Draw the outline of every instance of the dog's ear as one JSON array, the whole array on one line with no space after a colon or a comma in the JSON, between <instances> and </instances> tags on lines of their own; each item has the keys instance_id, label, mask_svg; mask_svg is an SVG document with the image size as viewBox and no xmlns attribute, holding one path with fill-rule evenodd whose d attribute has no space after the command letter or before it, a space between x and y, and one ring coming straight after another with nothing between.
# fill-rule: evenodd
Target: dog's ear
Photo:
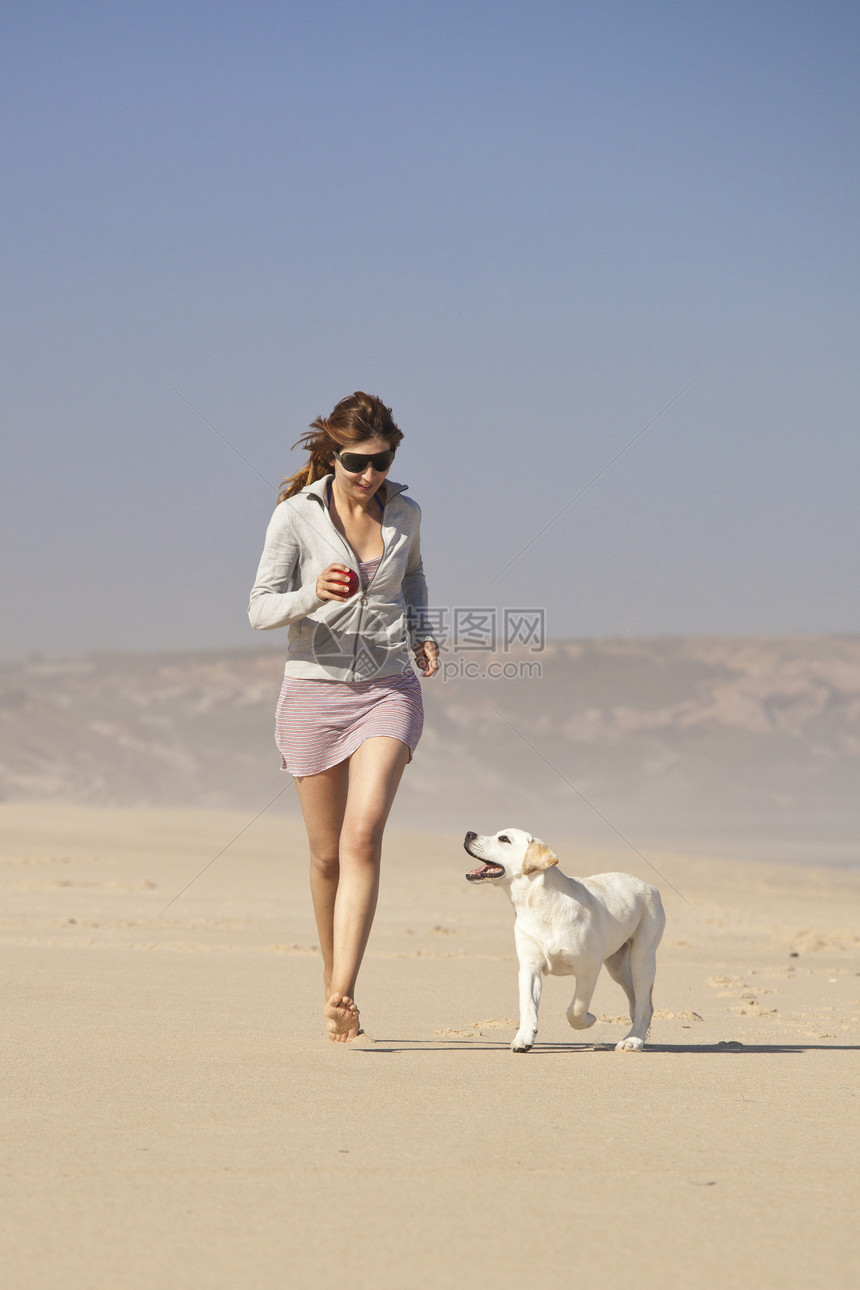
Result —
<instances>
[{"instance_id":1,"label":"dog's ear","mask_svg":"<svg viewBox=\"0 0 860 1290\"><path fill-rule=\"evenodd\" d=\"M544 870L558 863L558 857L541 840L533 839L529 844L523 862L521 871L524 876Z\"/></svg>"}]
</instances>

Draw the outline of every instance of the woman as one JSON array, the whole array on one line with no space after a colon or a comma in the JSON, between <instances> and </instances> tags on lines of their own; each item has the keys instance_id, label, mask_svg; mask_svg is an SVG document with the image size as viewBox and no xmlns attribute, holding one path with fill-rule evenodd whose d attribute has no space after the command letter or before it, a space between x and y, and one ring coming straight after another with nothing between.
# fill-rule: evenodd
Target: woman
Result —
<instances>
[{"instance_id":1,"label":"woman","mask_svg":"<svg viewBox=\"0 0 860 1290\"><path fill-rule=\"evenodd\" d=\"M289 627L288 655L276 719L276 737L284 768L294 775L309 841L311 893L324 964L325 1016L330 1039L346 1043L361 1033L354 989L377 903L383 830L403 772L419 740L424 720L420 687L409 660L407 638L422 676L431 677L438 669L437 648L426 628L427 593L419 546L420 510L387 475L403 436L387 407L377 398L359 391L339 402L328 418L318 418L298 442L310 453L306 466L285 481L268 531L248 611L254 628Z\"/></svg>"}]
</instances>

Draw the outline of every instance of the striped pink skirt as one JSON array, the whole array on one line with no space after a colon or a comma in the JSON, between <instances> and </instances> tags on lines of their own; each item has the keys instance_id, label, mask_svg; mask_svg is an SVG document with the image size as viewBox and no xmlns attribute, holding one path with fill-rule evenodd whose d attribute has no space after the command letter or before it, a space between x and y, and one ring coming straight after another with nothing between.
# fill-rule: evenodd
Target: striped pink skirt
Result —
<instances>
[{"instance_id":1,"label":"striped pink skirt","mask_svg":"<svg viewBox=\"0 0 860 1290\"><path fill-rule=\"evenodd\" d=\"M424 718L420 683L413 672L362 682L330 681L284 677L276 713L276 743L281 755L282 768L296 777L316 774L349 758L365 739L381 735L398 739L408 746L411 758L421 736Z\"/></svg>"}]
</instances>

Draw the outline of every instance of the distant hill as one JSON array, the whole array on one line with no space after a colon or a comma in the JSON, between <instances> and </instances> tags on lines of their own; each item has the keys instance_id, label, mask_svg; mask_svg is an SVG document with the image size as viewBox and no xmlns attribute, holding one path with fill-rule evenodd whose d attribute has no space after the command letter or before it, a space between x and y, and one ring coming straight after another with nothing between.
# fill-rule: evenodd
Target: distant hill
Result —
<instances>
[{"instance_id":1,"label":"distant hill","mask_svg":"<svg viewBox=\"0 0 860 1290\"><path fill-rule=\"evenodd\" d=\"M423 828L491 830L515 822L547 835L603 830L598 811L623 833L747 833L857 840L860 820L860 636L823 635L767 638L683 638L554 642L540 654L472 655L472 671L507 665L508 674L539 664L541 674L503 679L437 678L424 686L427 726L413 765L407 769L396 809L398 824ZM290 780L280 774L271 730L284 659L279 651L253 649L221 653L97 654L71 660L0 665L0 796L6 800L43 799L113 805L190 805L258 810ZM277 805L297 810L291 785Z\"/></svg>"}]
</instances>

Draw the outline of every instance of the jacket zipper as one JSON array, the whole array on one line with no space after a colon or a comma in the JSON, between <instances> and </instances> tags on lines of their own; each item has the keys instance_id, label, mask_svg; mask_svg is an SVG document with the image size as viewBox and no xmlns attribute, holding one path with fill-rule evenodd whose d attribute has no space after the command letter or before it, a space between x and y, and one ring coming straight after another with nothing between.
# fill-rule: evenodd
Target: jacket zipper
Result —
<instances>
[{"instance_id":1,"label":"jacket zipper","mask_svg":"<svg viewBox=\"0 0 860 1290\"><path fill-rule=\"evenodd\" d=\"M367 595L374 581L385 558L386 552L385 540L383 536L383 551L376 570L366 587L362 588L359 598L358 624L354 640L352 665L351 669L353 682L356 682L356 665L362 617ZM345 537L340 532L333 523L328 505L325 509L331 526L337 534L352 560L359 566L358 570L359 582L361 581L360 568L361 562ZM383 509L383 517L382 524L384 527L384 516L388 502L387 499Z\"/></svg>"}]
</instances>

